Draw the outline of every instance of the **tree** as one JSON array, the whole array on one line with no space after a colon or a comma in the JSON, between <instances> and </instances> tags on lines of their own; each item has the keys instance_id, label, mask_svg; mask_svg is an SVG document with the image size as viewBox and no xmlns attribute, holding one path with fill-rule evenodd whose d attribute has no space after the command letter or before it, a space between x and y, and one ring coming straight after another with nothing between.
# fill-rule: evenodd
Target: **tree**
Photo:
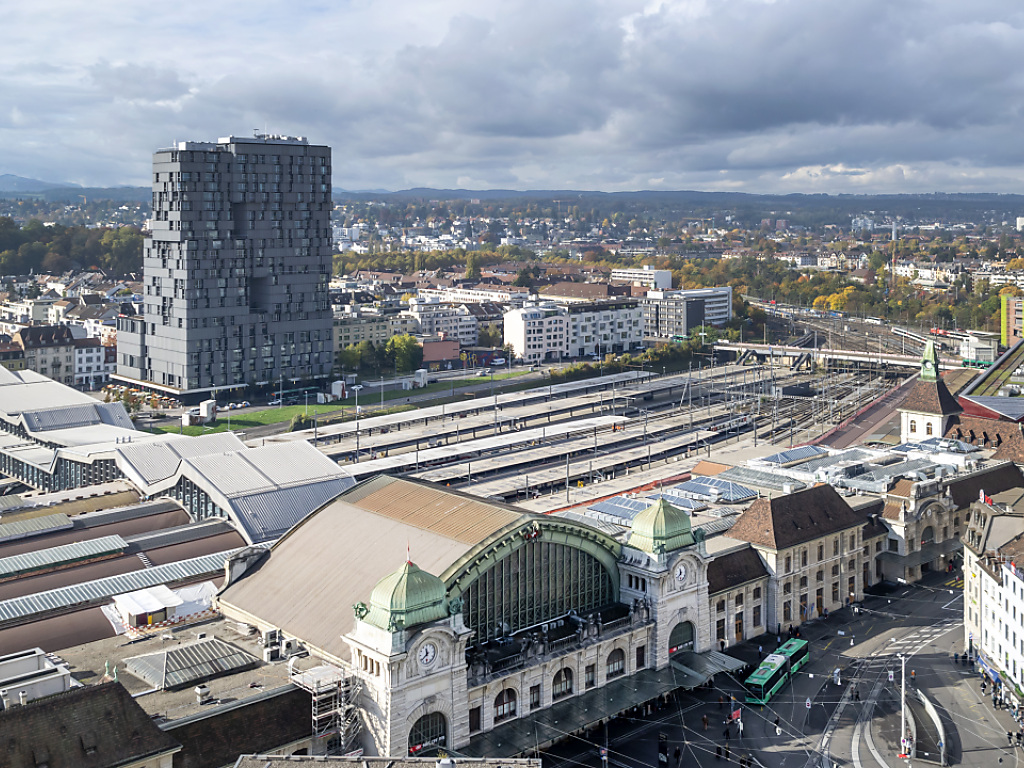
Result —
<instances>
[{"instance_id":1,"label":"tree","mask_svg":"<svg viewBox=\"0 0 1024 768\"><path fill-rule=\"evenodd\" d=\"M479 328L478 339L478 344L482 347L487 347L494 348L500 346L503 340L503 336L500 328L496 325L486 325Z\"/></svg>"},{"instance_id":2,"label":"tree","mask_svg":"<svg viewBox=\"0 0 1024 768\"><path fill-rule=\"evenodd\" d=\"M465 275L467 279L477 280L481 278L480 257L477 252L469 252L466 257L466 271Z\"/></svg>"},{"instance_id":3,"label":"tree","mask_svg":"<svg viewBox=\"0 0 1024 768\"><path fill-rule=\"evenodd\" d=\"M534 281L532 271L528 268L523 268L518 271L515 279L513 280L512 285L516 287L532 287Z\"/></svg>"},{"instance_id":4,"label":"tree","mask_svg":"<svg viewBox=\"0 0 1024 768\"><path fill-rule=\"evenodd\" d=\"M409 373L419 368L423 360L423 348L411 334L404 334L391 337L386 344L384 350L386 357L395 366L397 371L401 373Z\"/></svg>"}]
</instances>

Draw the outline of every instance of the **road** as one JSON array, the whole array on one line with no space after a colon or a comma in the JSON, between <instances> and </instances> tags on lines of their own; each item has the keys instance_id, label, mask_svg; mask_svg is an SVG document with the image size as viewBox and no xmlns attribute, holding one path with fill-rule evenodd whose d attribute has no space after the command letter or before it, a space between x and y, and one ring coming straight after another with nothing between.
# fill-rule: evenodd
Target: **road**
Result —
<instances>
[{"instance_id":1,"label":"road","mask_svg":"<svg viewBox=\"0 0 1024 768\"><path fill-rule=\"evenodd\" d=\"M907 676L933 700L946 728L950 764L1008 766L1019 768L1024 750L1006 748L1006 732L1017 728L1007 711L995 709L981 693L977 673L953 663L952 654L963 652L962 585L958 574L932 573L921 584L899 587L889 595L867 597L859 616L848 608L803 625L802 636L811 642L811 662L766 707L742 706L743 734L733 724L726 742L724 724L725 709L719 709L718 696L743 698L739 681L720 674L709 688L680 693L673 702L652 713L619 718L604 731L565 741L543 755L546 768L583 765L602 768L598 750L607 740L610 765L622 768L658 766L658 733L668 736L670 767L723 765L725 744L729 744L732 763L747 755L764 768L800 768L824 765L825 754L835 765L862 768L906 768L906 761L898 759L900 663L897 654L907 655ZM760 643L765 653L774 648L776 636L755 638L726 651L741 659L755 661ZM921 723L918 748L925 750L930 722ZM832 672L840 668L840 685L833 683ZM888 671L893 670L895 682L888 682ZM710 722L706 731L703 724L705 714ZM716 759L716 747L723 750L722 756Z\"/></svg>"}]
</instances>

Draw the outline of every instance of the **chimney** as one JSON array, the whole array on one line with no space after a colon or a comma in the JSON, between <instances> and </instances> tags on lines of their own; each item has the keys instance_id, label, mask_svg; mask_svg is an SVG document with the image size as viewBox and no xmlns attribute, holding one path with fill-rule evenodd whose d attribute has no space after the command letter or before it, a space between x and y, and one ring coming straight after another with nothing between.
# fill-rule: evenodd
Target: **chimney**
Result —
<instances>
[{"instance_id":1,"label":"chimney","mask_svg":"<svg viewBox=\"0 0 1024 768\"><path fill-rule=\"evenodd\" d=\"M19 701L20 705L24 706L27 702L27 691L22 689L19 693Z\"/></svg>"}]
</instances>

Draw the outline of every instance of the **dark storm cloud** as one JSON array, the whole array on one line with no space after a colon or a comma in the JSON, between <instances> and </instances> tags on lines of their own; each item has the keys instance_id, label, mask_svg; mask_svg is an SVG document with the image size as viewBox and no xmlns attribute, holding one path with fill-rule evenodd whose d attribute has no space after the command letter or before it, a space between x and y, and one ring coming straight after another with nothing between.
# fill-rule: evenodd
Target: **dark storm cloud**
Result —
<instances>
[{"instance_id":1,"label":"dark storm cloud","mask_svg":"<svg viewBox=\"0 0 1024 768\"><path fill-rule=\"evenodd\" d=\"M112 22L69 2L49 23L17 9L11 17L18 33L5 53L11 78L0 88L0 171L93 183L139 182L147 177L150 152L177 139L208 140L265 127L333 145L339 187L465 186L749 189L753 191L909 191L943 189L1019 191L1024 181L1024 153L1018 130L1024 103L1024 12L1004 2L783 0L717 0L651 3L580 0L486 4L458 1L327 4L244 4L231 0L222 9L240 20L232 25L184 23L204 7L194 4L144 14L125 3ZM55 37L69 41L57 49L42 42Z\"/></svg>"}]
</instances>

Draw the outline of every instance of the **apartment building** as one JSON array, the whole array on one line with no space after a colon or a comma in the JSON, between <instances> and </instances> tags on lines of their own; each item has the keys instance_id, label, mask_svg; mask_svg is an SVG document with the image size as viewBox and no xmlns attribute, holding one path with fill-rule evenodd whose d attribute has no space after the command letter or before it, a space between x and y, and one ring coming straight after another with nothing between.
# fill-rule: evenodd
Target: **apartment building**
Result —
<instances>
[{"instance_id":1,"label":"apartment building","mask_svg":"<svg viewBox=\"0 0 1024 768\"><path fill-rule=\"evenodd\" d=\"M328 290L331 268L331 150L294 137L259 135L252 138L227 137L215 142L181 142L155 153L153 164L153 217L144 251L144 309L141 317L123 317L118 320L118 380L196 399L220 389L265 385L284 379L307 381L328 378L333 366L333 332Z\"/></svg>"},{"instance_id":2,"label":"apartment building","mask_svg":"<svg viewBox=\"0 0 1024 768\"><path fill-rule=\"evenodd\" d=\"M514 356L529 364L547 361L556 361L568 356L568 339L569 323L568 310L550 303L538 306L531 306L509 311L504 316L503 338L505 344L512 347Z\"/></svg>"},{"instance_id":3,"label":"apartment building","mask_svg":"<svg viewBox=\"0 0 1024 768\"><path fill-rule=\"evenodd\" d=\"M602 356L606 354L631 351L642 346L644 337L643 313L638 300L618 300L560 305L547 303L510 311L504 315L504 343L513 346L515 356L528 364L571 357Z\"/></svg>"},{"instance_id":4,"label":"apartment building","mask_svg":"<svg viewBox=\"0 0 1024 768\"><path fill-rule=\"evenodd\" d=\"M414 298L409 301L409 308L402 313L415 320L419 326L419 332L425 335L443 335L449 338L455 338L464 346L475 346L478 341L479 326L476 317L466 307L433 299Z\"/></svg>"},{"instance_id":5,"label":"apartment building","mask_svg":"<svg viewBox=\"0 0 1024 768\"><path fill-rule=\"evenodd\" d=\"M33 326L19 330L12 337L12 342L24 350L24 367L67 385L73 385L75 381L75 340L69 328L63 325L56 326Z\"/></svg>"},{"instance_id":6,"label":"apartment building","mask_svg":"<svg viewBox=\"0 0 1024 768\"><path fill-rule=\"evenodd\" d=\"M418 334L421 328L416 318L407 314L393 312L379 313L353 310L334 313L334 346L336 353L348 346L368 341L376 345L384 344L393 336L407 334Z\"/></svg>"},{"instance_id":7,"label":"apartment building","mask_svg":"<svg viewBox=\"0 0 1024 768\"><path fill-rule=\"evenodd\" d=\"M85 390L97 390L109 382L110 376L116 369L116 348L103 346L100 339L96 337L74 339L75 360L74 375L74 384L77 388Z\"/></svg>"},{"instance_id":8,"label":"apartment building","mask_svg":"<svg viewBox=\"0 0 1024 768\"><path fill-rule=\"evenodd\" d=\"M964 542L964 629L963 648L976 657L979 664L990 676L1003 682L1007 691L1011 693L1024 687L1024 552L1024 503L1020 487L990 495L983 491L978 500L971 504Z\"/></svg>"},{"instance_id":9,"label":"apartment building","mask_svg":"<svg viewBox=\"0 0 1024 768\"><path fill-rule=\"evenodd\" d=\"M732 288L728 286L710 288L669 291L649 291L642 301L645 331L649 337L668 339L677 336L688 336L693 329L706 325L720 326L732 320Z\"/></svg>"},{"instance_id":10,"label":"apartment building","mask_svg":"<svg viewBox=\"0 0 1024 768\"><path fill-rule=\"evenodd\" d=\"M522 306L530 297L529 289L510 286L500 286L479 284L474 286L460 287L462 286L419 288L417 294L419 298L436 300L441 302L462 303L493 303L510 304L514 306Z\"/></svg>"},{"instance_id":11,"label":"apartment building","mask_svg":"<svg viewBox=\"0 0 1024 768\"><path fill-rule=\"evenodd\" d=\"M566 348L570 357L601 356L606 354L628 352L642 347L645 333L643 309L637 300L619 300L565 305L569 322Z\"/></svg>"},{"instance_id":12,"label":"apartment building","mask_svg":"<svg viewBox=\"0 0 1024 768\"><path fill-rule=\"evenodd\" d=\"M672 287L672 270L659 270L645 264L641 269L627 268L613 269L610 276L611 280L615 282L624 282L654 290L663 291L670 291Z\"/></svg>"},{"instance_id":13,"label":"apartment building","mask_svg":"<svg viewBox=\"0 0 1024 768\"><path fill-rule=\"evenodd\" d=\"M24 351L19 345L12 343L0 343L0 366L12 371L21 370L25 370L25 358Z\"/></svg>"}]
</instances>

